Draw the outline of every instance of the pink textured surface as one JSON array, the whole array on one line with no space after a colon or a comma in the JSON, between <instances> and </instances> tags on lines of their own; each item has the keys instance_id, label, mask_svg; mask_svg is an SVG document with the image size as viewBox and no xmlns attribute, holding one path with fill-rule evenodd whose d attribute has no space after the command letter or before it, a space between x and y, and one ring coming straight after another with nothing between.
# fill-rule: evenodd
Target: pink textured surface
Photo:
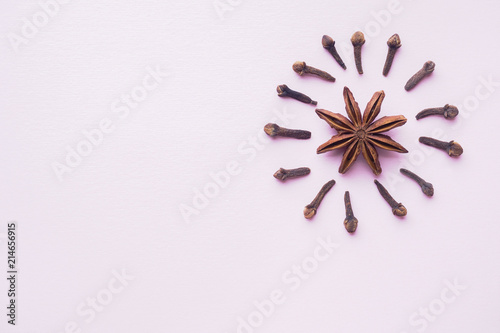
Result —
<instances>
[{"instance_id":1,"label":"pink textured surface","mask_svg":"<svg viewBox=\"0 0 500 333\"><path fill-rule=\"evenodd\" d=\"M1 332L63 332L74 323L82 332L239 332L345 332L498 332L500 325L500 224L498 220L498 155L495 148L500 98L499 48L490 37L499 31L498 2L360 1L207 1L203 2L110 0L102 3L75 0L65 4L16 53L9 41L10 33L22 34L23 22L42 10L37 1L21 1L0 3L0 99L0 189L0 261L6 262L5 232L8 220L19 222L19 269L18 326L8 325L2 311ZM408 118L407 124L390 132L391 137L410 150L409 155L381 152L382 175L377 178L409 211L404 219L395 218L373 185L373 174L361 157L347 174L339 175L340 153L316 154L316 148L336 133L314 114L314 106L276 97L275 86L284 83L318 101L318 107L345 114L342 89L349 86L362 110L375 91L384 90L386 95L380 116L402 114ZM66 163L67 149L76 149L86 138L83 132L99 128L105 123L113 129L59 182L52 163ZM465 153L457 160L419 144L418 136L437 136L462 143ZM267 122L312 131L311 140L266 139L262 129ZM457 105L461 113L453 122L434 117L416 121L414 117L421 109L447 104ZM305 220L301 212L325 182L332 178L337 181L312 221ZM152 73L159 67L168 72L137 106L128 107L120 99L144 84L154 85ZM298 76L290 67L298 60L327 71L338 80L334 83ZM134 277L98 311L88 306L89 298L103 299L121 270ZM363 30L368 40L362 50L364 75L356 74L349 37L357 30ZM410 92L403 90L405 83L428 59L437 63L435 73ZM434 184L435 196L429 200L416 185L398 173L402 164ZM388 77L382 77L388 38L397 32L403 40ZM359 219L358 231L350 236L344 229L343 195L349 189L355 216ZM278 168L311 167L311 175L282 184L271 176ZM332 35L348 68L344 72L321 45L322 34ZM5 280L0 283L0 304L7 304ZM222 3L232 9L218 14L213 4ZM210 199L200 200L198 191L209 191ZM190 209L191 215L185 219L180 210Z\"/></svg>"}]
</instances>

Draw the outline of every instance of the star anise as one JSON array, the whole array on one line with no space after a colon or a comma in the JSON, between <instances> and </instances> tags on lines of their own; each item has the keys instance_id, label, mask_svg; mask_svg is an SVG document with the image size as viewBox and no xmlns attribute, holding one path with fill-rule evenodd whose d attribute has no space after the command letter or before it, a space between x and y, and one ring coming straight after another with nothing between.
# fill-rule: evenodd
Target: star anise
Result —
<instances>
[{"instance_id":1,"label":"star anise","mask_svg":"<svg viewBox=\"0 0 500 333\"><path fill-rule=\"evenodd\" d=\"M341 148L346 147L338 173L346 173L355 161L361 152L375 175L379 175L382 171L379 161L378 153L375 147L406 154L408 151L401 145L393 140L388 136L380 133L386 132L396 127L404 125L407 120L403 115L394 116L386 116L374 121L380 112L382 102L385 96L384 91L376 92L368 103L362 117L358 104L349 89L345 86L343 93L347 114L349 119L340 114L321 109L316 109L316 112L320 118L324 120L333 128L337 130L338 134L334 136L328 141L316 149L318 154Z\"/></svg>"}]
</instances>

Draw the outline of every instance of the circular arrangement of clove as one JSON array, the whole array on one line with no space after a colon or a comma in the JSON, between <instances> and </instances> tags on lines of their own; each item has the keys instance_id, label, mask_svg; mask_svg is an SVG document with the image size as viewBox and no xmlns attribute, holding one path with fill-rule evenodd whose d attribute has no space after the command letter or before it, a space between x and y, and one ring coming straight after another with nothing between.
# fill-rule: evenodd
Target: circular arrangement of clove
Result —
<instances>
[{"instance_id":1,"label":"circular arrangement of clove","mask_svg":"<svg viewBox=\"0 0 500 333\"><path fill-rule=\"evenodd\" d=\"M338 132L328 143L334 149L347 147L343 158L353 163L361 152L369 165L379 165L377 152L374 147L396 151L401 148L399 144L382 133L402 124L401 120L386 116L375 120L380 111L382 101L385 94L380 92L375 94L362 115L354 98L348 92L346 100L346 87L343 92L349 119L340 114L331 112L321 109L316 109L316 113ZM308 139L312 136L310 131L283 128L270 122L264 128L265 133L272 137L285 137L299 139ZM428 137L420 137L418 142L445 151L450 157L459 157L463 152L461 145L454 141L447 142ZM447 104L442 107L427 108L419 112L416 116L417 120L432 116L439 116L451 121L458 116L459 112L457 106ZM304 207L304 218L309 219L315 216L319 207L325 196L335 184L335 180L331 180L324 184L311 203ZM335 78L325 71L309 66L303 61L296 61L291 68L300 76L313 75L330 82L336 82ZM395 200L388 191L376 178L374 182L379 193L391 208L395 216L402 217L407 215L407 209L403 204ZM344 192L345 218L343 222L346 231L352 235L357 230L358 220L354 215L349 191ZM398 34L393 34L387 41L388 50L382 73L386 77L392 66L397 51L401 46L401 40ZM404 90L410 91L435 70L435 62L428 61L405 83ZM363 74L361 54L361 49L365 42L365 37L361 31L357 31L352 36L350 40L352 44L356 69L359 74ZM307 166L293 169L279 168L273 176L284 183L287 179L299 178L309 175L311 171ZM401 168L399 173L417 183L425 196L434 197L434 186L410 170ZM290 89L286 84L277 86L278 97L290 97L306 104L318 105L316 101L304 94ZM346 70L346 66L336 49L334 39L327 35L323 35L321 42L324 49L328 51L341 68ZM358 150L353 148L355 143L361 139L366 140L375 146L371 147L363 141ZM353 132L352 136L346 135L349 131Z\"/></svg>"}]
</instances>

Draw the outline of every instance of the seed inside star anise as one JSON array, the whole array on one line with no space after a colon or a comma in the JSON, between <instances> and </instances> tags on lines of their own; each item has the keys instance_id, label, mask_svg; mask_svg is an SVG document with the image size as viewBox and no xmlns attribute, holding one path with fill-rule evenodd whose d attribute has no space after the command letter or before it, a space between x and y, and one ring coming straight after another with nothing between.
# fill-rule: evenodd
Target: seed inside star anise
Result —
<instances>
[{"instance_id":1,"label":"seed inside star anise","mask_svg":"<svg viewBox=\"0 0 500 333\"><path fill-rule=\"evenodd\" d=\"M385 116L375 121L375 119L380 112L382 102L385 96L384 91L376 92L371 99L362 116L358 105L349 89L345 86L343 93L347 114L349 119L340 114L321 109L316 109L316 112L320 118L326 121L332 128L336 129L338 133L316 150L318 154L341 148L346 148L339 169L339 173L345 174L355 161L361 152L375 175L379 175L382 171L379 161L378 153L375 147L381 148L387 150L402 153L408 152L404 147L386 135L381 134L406 123L407 119L403 115L393 116Z\"/></svg>"}]
</instances>

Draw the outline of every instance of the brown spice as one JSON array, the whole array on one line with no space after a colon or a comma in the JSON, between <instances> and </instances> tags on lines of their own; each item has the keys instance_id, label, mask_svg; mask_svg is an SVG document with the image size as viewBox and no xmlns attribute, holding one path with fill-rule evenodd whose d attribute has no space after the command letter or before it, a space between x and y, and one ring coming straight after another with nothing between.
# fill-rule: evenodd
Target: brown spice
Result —
<instances>
[{"instance_id":1,"label":"brown spice","mask_svg":"<svg viewBox=\"0 0 500 333\"><path fill-rule=\"evenodd\" d=\"M335 42L330 36L324 35L322 38L322 44L325 49L329 51L329 52L340 66L345 70L346 66L337 51L335 47Z\"/></svg>"},{"instance_id":2,"label":"brown spice","mask_svg":"<svg viewBox=\"0 0 500 333\"><path fill-rule=\"evenodd\" d=\"M303 130L299 130L284 128L279 126L279 125L273 123L269 123L265 125L264 129L265 133L272 137L286 137L298 139L310 139L311 135L311 132Z\"/></svg>"},{"instance_id":3,"label":"brown spice","mask_svg":"<svg viewBox=\"0 0 500 333\"><path fill-rule=\"evenodd\" d=\"M368 104L362 116L358 105L349 89L345 86L344 91L344 100L346 105L346 109L349 119L340 114L317 108L316 113L339 133L316 149L318 154L341 148L346 147L339 170L340 173L346 173L355 161L361 152L375 175L379 175L382 171L379 161L376 147L391 151L402 153L408 152L404 147L390 138L389 136L381 134L394 128L405 124L407 120L404 116L386 116L374 121L380 112L382 102L385 96L384 91L376 92Z\"/></svg>"},{"instance_id":4,"label":"brown spice","mask_svg":"<svg viewBox=\"0 0 500 333\"><path fill-rule=\"evenodd\" d=\"M380 184L377 180L373 180L376 185L379 192L387 203L391 206L393 214L396 216L400 216L401 217L406 215L407 214L407 210L403 204L396 201L393 198L382 184Z\"/></svg>"},{"instance_id":5,"label":"brown spice","mask_svg":"<svg viewBox=\"0 0 500 333\"><path fill-rule=\"evenodd\" d=\"M432 197L434 193L434 189L432 184L428 182L427 182L420 177L414 173L406 169L402 168L401 167L400 172L404 175L415 181L421 188L423 193L428 196Z\"/></svg>"},{"instance_id":6,"label":"brown spice","mask_svg":"<svg viewBox=\"0 0 500 333\"><path fill-rule=\"evenodd\" d=\"M349 233L353 233L355 232L357 228L358 222L357 218L355 217L354 216L350 199L350 195L348 190L345 193L344 200L346 213L346 217L344 221L344 225L346 229Z\"/></svg>"},{"instance_id":7,"label":"brown spice","mask_svg":"<svg viewBox=\"0 0 500 333\"><path fill-rule=\"evenodd\" d=\"M311 171L309 168L305 167L300 167L302 168L288 169L280 168L279 170L275 172L273 176L277 179L284 181L291 178L296 178L308 175Z\"/></svg>"},{"instance_id":8,"label":"brown spice","mask_svg":"<svg viewBox=\"0 0 500 333\"><path fill-rule=\"evenodd\" d=\"M309 96L293 90L288 87L288 86L284 84L282 85L278 85L277 88L278 96L281 97L289 97L297 100L304 103L308 104L317 105L317 101L312 100Z\"/></svg>"},{"instance_id":9,"label":"brown spice","mask_svg":"<svg viewBox=\"0 0 500 333\"><path fill-rule=\"evenodd\" d=\"M351 42L354 48L354 55L356 67L359 74L363 74L362 64L361 57L361 48L364 43L365 43L365 39L364 34L360 31L358 31L353 34L351 38Z\"/></svg>"},{"instance_id":10,"label":"brown spice","mask_svg":"<svg viewBox=\"0 0 500 333\"><path fill-rule=\"evenodd\" d=\"M405 91L409 91L415 87L422 79L429 75L434 71L435 67L435 63L431 61L427 61L420 70L409 79L405 86Z\"/></svg>"},{"instance_id":11,"label":"brown spice","mask_svg":"<svg viewBox=\"0 0 500 333\"><path fill-rule=\"evenodd\" d=\"M421 111L416 115L416 119L419 120L425 117L433 115L439 115L444 117L444 118L449 120L453 119L457 116L459 112L457 107L452 105L446 104L444 107L430 108L425 109Z\"/></svg>"},{"instance_id":12,"label":"brown spice","mask_svg":"<svg viewBox=\"0 0 500 333\"><path fill-rule=\"evenodd\" d=\"M387 44L389 48L385 64L383 70L383 76L387 76L389 72L393 62L394 56L396 52L401 46L401 42L400 38L398 34L394 34L394 35L390 37L387 43Z\"/></svg>"},{"instance_id":13,"label":"brown spice","mask_svg":"<svg viewBox=\"0 0 500 333\"><path fill-rule=\"evenodd\" d=\"M448 155L452 157L456 157L460 156L463 152L463 149L460 144L452 140L453 141L448 142L437 140L433 138L427 137L420 137L419 142L424 144L444 151L448 153Z\"/></svg>"},{"instance_id":14,"label":"brown spice","mask_svg":"<svg viewBox=\"0 0 500 333\"><path fill-rule=\"evenodd\" d=\"M307 219L311 219L316 213L318 208L325 196L335 184L335 180L332 180L323 185L323 186L319 192L311 203L305 207L304 212L304 217Z\"/></svg>"},{"instance_id":15,"label":"brown spice","mask_svg":"<svg viewBox=\"0 0 500 333\"><path fill-rule=\"evenodd\" d=\"M294 63L292 67L295 72L301 76L306 75L304 74L309 74L317 76L331 82L335 82L336 79L328 73L324 71L317 69L317 68L306 65L306 63L302 61L298 61Z\"/></svg>"}]
</instances>

